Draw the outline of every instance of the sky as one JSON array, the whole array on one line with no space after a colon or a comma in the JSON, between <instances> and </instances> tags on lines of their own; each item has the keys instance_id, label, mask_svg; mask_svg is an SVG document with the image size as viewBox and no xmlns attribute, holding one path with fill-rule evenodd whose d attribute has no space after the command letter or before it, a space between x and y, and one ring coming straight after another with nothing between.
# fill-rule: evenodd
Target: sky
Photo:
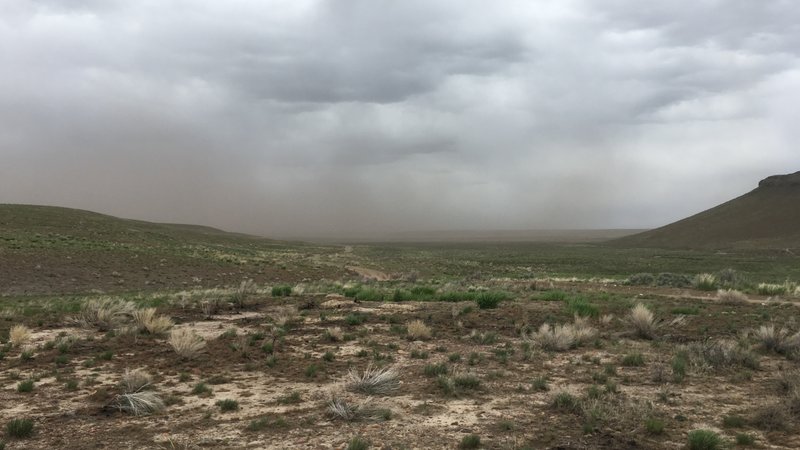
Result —
<instances>
[{"instance_id":1,"label":"sky","mask_svg":"<svg viewBox=\"0 0 800 450\"><path fill-rule=\"evenodd\" d=\"M5 0L0 3L0 202L57 205L146 220L202 224L273 237L360 236L431 230L650 228L668 223L748 192L765 176L800 171L800 9L795 0L677 0L646 2L627 0L478 1L474 0L269 0Z\"/></svg>"}]
</instances>

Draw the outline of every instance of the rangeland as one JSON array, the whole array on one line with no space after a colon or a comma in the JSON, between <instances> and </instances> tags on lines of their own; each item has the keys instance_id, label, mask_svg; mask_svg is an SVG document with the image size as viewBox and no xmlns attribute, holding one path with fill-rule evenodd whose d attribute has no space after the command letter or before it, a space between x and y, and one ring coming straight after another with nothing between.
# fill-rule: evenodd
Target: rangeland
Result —
<instances>
[{"instance_id":1,"label":"rangeland","mask_svg":"<svg viewBox=\"0 0 800 450\"><path fill-rule=\"evenodd\" d=\"M279 242L202 228L128 221L80 211L3 205L0 217L1 306L0 423L6 448L430 448L721 448L732 445L778 448L800 448L800 346L796 257L783 249L664 250L583 243L457 243L329 245Z\"/></svg>"}]
</instances>

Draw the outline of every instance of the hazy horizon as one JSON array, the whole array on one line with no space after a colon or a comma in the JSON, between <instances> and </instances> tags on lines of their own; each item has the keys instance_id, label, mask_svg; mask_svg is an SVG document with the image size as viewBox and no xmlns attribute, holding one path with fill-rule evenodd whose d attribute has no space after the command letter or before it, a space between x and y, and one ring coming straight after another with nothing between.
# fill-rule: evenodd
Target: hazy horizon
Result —
<instances>
[{"instance_id":1,"label":"hazy horizon","mask_svg":"<svg viewBox=\"0 0 800 450\"><path fill-rule=\"evenodd\" d=\"M657 228L751 191L765 176L800 171L800 130L796 125L800 86L800 9L785 0L765 3L741 0L683 1L647 5L631 0L526 2L414 1L380 3L368 1L164 2L13 0L0 4L0 159L0 203L44 204L91 210L121 217L160 222L199 224L270 237L345 237L447 231Z\"/></svg>"}]
</instances>

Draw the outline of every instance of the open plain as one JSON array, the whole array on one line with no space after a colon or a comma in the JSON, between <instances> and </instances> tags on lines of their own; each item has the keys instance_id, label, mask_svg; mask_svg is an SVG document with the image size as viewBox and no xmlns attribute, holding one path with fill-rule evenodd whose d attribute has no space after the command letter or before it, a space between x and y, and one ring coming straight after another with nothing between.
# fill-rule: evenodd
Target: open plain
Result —
<instances>
[{"instance_id":1,"label":"open plain","mask_svg":"<svg viewBox=\"0 0 800 450\"><path fill-rule=\"evenodd\" d=\"M591 243L457 243L328 245L278 242L208 229L130 221L73 210L3 205L0 252L2 262L0 412L5 448L365 448L561 448L722 448L728 445L797 449L800 412L800 345L796 256L781 250L710 251L627 249Z\"/></svg>"}]
</instances>

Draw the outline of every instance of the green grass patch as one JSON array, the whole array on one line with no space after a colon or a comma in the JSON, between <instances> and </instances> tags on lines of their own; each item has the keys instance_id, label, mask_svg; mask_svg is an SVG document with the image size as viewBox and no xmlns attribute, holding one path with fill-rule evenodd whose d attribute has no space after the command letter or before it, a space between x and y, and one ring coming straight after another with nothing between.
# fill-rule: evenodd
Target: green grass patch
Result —
<instances>
[{"instance_id":1,"label":"green grass patch","mask_svg":"<svg viewBox=\"0 0 800 450\"><path fill-rule=\"evenodd\" d=\"M718 434L710 430L699 429L701 430L694 430L689 432L688 437L688 446L689 450L718 450L724 448L724 441Z\"/></svg>"},{"instance_id":2,"label":"green grass patch","mask_svg":"<svg viewBox=\"0 0 800 450\"><path fill-rule=\"evenodd\" d=\"M565 299L565 310L570 315L578 315L582 317L591 317L593 318L598 317L600 312L598 307L590 302L584 296L576 296Z\"/></svg>"}]
</instances>

